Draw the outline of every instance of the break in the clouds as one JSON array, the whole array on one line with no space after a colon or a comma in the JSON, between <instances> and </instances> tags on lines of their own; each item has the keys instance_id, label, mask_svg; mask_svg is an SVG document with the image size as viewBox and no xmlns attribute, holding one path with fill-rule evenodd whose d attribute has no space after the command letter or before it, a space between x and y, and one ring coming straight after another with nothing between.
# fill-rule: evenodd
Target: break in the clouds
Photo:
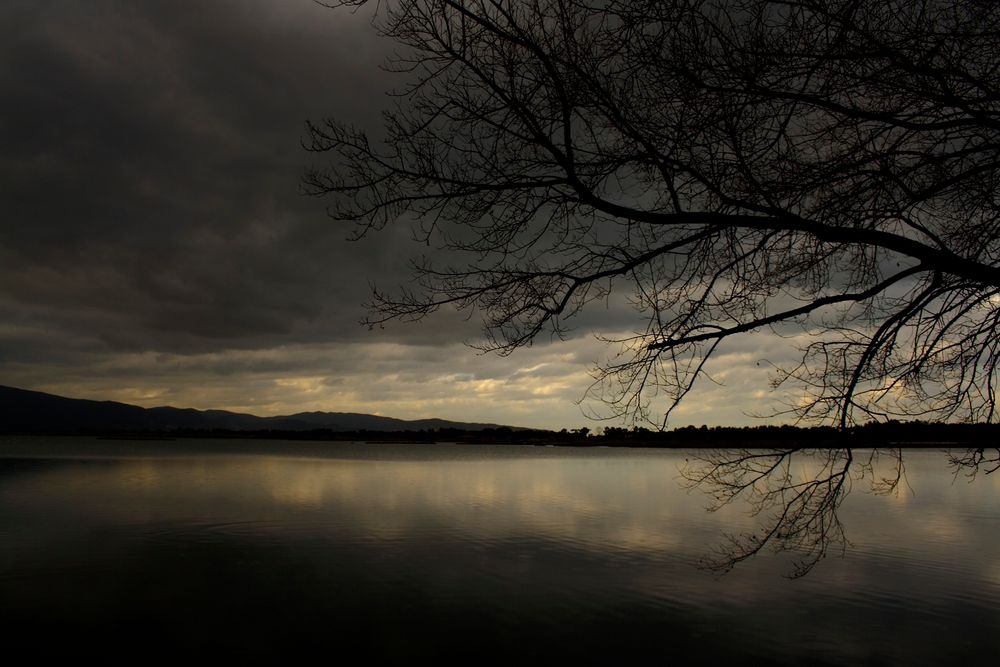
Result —
<instances>
[{"instance_id":1,"label":"break in the clouds","mask_svg":"<svg viewBox=\"0 0 1000 667\"><path fill-rule=\"evenodd\" d=\"M568 341L545 341L507 357L484 355L462 345L479 335L475 321L447 312L415 325L396 324L374 333L359 325L372 282L389 287L407 281L408 258L416 252L406 228L390 229L357 243L344 240L351 230L325 217L323 202L300 195L300 178L312 158L299 147L305 119L335 116L376 131L392 78L378 68L392 45L376 37L365 12L331 11L309 0L60 1L42 2L9 0L0 5L0 202L0 383L81 397L277 414L308 410L362 411L408 418L432 416L557 428L585 424L585 414L600 414L600 403L579 403L591 381L588 369L608 351L590 332L630 330L628 307L592 310ZM766 376L758 361L782 354L770 338L757 336L718 361L715 377L679 411L677 423L744 423L748 413L765 409Z\"/></svg>"}]
</instances>

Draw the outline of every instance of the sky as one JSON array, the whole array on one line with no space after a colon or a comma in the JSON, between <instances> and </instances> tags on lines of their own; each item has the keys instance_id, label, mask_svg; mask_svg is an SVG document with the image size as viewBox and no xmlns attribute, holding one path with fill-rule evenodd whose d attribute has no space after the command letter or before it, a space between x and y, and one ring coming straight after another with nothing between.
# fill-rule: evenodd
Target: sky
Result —
<instances>
[{"instance_id":1,"label":"sky","mask_svg":"<svg viewBox=\"0 0 1000 667\"><path fill-rule=\"evenodd\" d=\"M395 78L379 68L394 45L376 35L366 12L335 11L308 0L79 0L4 0L0 10L0 384L74 397L272 415L317 410L372 413L406 419L429 417L556 429L604 425L589 418L608 414L598 397L587 397L593 365L613 352L595 334L616 335L644 327L628 308L594 305L564 340L542 338L506 357L470 348L482 334L475 314L442 312L419 323L393 323L372 331L361 325L373 285L390 289L408 281L408 262L419 252L408 228L399 224L359 241L349 241L350 225L328 218L324 201L302 195L301 177L317 158L301 149L306 120L333 117L377 133ZM682 405L669 424L754 424L776 405L768 369L794 351L787 340L760 333L735 340L712 361L711 376Z\"/></svg>"}]
</instances>

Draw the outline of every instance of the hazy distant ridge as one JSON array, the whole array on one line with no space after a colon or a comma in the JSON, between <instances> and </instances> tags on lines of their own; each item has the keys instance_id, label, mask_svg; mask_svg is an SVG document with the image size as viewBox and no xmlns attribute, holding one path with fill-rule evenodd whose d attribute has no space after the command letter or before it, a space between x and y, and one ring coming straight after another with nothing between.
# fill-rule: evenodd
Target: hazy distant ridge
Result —
<instances>
[{"instance_id":1,"label":"hazy distant ridge","mask_svg":"<svg viewBox=\"0 0 1000 667\"><path fill-rule=\"evenodd\" d=\"M304 412L286 416L264 417L220 410L202 410L167 407L146 408L117 402L66 398L46 393L0 386L0 432L74 432L84 430L108 431L195 429L257 430L280 430L299 431L321 429L337 431L395 431L449 428L472 430L496 428L496 424L465 423L438 419L403 420L366 414L329 412Z\"/></svg>"}]
</instances>

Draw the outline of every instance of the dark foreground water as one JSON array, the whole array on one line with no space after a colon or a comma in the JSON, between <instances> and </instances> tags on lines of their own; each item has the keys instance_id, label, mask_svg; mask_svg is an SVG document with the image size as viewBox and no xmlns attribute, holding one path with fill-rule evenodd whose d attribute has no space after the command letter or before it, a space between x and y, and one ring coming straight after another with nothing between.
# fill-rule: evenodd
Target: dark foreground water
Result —
<instances>
[{"instance_id":1,"label":"dark foreground water","mask_svg":"<svg viewBox=\"0 0 1000 667\"><path fill-rule=\"evenodd\" d=\"M711 485L690 488L680 476L698 470L689 453L641 450L211 441L143 442L0 438L0 625L6 655L76 657L140 664L164 661L289 662L412 662L422 657L476 663L720 662L875 665L993 663L1000 617L1000 475L956 476L942 451L904 451L905 477L892 494L871 493L880 475L852 462L836 512L817 512L818 526L843 526L847 549L827 532L829 554L798 579L788 579L807 544L777 538L725 575L703 568L727 543L724 535L759 529L776 507L750 518L742 501L709 513ZM807 459L791 467L806 478L821 467Z\"/></svg>"}]
</instances>

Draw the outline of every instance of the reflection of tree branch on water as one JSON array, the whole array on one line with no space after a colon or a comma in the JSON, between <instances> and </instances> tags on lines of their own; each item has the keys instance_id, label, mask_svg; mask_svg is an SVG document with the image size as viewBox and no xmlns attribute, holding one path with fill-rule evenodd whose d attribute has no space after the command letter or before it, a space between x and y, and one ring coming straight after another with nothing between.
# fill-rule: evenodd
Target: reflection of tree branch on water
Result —
<instances>
[{"instance_id":1,"label":"reflection of tree branch on water","mask_svg":"<svg viewBox=\"0 0 1000 667\"><path fill-rule=\"evenodd\" d=\"M870 483L873 493L894 494L906 477L900 449L857 451L850 448L810 449L798 448L719 450L703 451L688 459L682 475L691 487L697 487L709 494L714 501L709 509L714 511L739 499L748 503L752 517L765 517L761 527L752 532L727 536L727 543L703 563L707 568L719 572L727 572L739 563L752 557L767 547L777 552L789 552L796 555L791 578L804 576L833 548L846 550L847 542L837 511L855 481ZM884 475L879 464L884 457L889 459L888 473Z\"/></svg>"},{"instance_id":2,"label":"reflection of tree branch on water","mask_svg":"<svg viewBox=\"0 0 1000 667\"><path fill-rule=\"evenodd\" d=\"M955 474L963 473L970 481L976 478L979 472L990 474L1000 469L1000 448L971 448L965 450L949 452L948 461Z\"/></svg>"}]
</instances>

